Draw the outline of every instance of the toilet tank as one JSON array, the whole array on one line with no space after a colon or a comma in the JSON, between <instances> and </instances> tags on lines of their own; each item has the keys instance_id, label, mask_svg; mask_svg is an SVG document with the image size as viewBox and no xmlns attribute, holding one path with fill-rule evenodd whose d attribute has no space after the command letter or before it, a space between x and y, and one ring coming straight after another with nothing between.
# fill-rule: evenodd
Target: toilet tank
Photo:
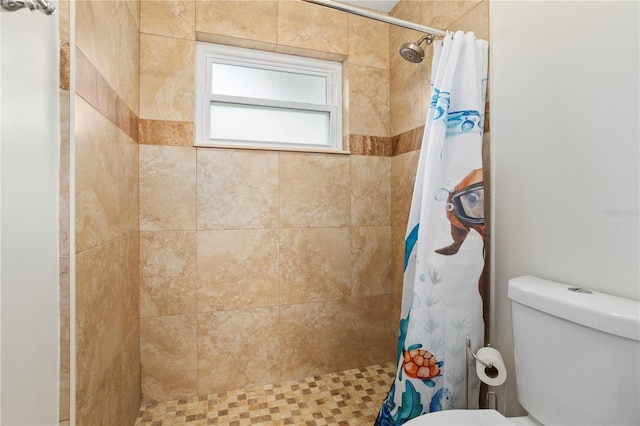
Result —
<instances>
[{"instance_id":1,"label":"toilet tank","mask_svg":"<svg viewBox=\"0 0 640 426\"><path fill-rule=\"evenodd\" d=\"M508 295L511 300L518 399L521 405L537 420L545 425L640 425L640 302L630 300L533 277L518 277L508 281Z\"/></svg>"}]
</instances>

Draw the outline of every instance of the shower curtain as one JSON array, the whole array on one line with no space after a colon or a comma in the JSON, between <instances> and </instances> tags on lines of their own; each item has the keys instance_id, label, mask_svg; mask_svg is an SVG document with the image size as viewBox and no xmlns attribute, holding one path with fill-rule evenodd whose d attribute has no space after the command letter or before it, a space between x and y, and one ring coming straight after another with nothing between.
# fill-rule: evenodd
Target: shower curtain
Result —
<instances>
[{"instance_id":1,"label":"shower curtain","mask_svg":"<svg viewBox=\"0 0 640 426\"><path fill-rule=\"evenodd\" d=\"M404 278L396 377L375 421L377 426L399 425L424 413L454 408L465 408L466 335L470 336L472 349L476 350L483 345L484 331L482 289L484 261L484 193L482 167L482 140L487 74L488 42L474 38L474 34L460 31L435 43L431 79L431 96L419 160L405 242ZM477 408L480 383L472 368L469 374L469 407Z\"/></svg>"}]
</instances>

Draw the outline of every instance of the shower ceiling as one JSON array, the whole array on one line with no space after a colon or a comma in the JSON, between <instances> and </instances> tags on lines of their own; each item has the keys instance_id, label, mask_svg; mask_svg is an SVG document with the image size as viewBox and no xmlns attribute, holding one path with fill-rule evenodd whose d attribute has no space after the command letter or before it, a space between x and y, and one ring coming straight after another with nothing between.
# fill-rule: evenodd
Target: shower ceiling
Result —
<instances>
[{"instance_id":1,"label":"shower ceiling","mask_svg":"<svg viewBox=\"0 0 640 426\"><path fill-rule=\"evenodd\" d=\"M359 7L365 8L372 9L384 12L389 12L398 2L398 0L335 0L337 1Z\"/></svg>"}]
</instances>

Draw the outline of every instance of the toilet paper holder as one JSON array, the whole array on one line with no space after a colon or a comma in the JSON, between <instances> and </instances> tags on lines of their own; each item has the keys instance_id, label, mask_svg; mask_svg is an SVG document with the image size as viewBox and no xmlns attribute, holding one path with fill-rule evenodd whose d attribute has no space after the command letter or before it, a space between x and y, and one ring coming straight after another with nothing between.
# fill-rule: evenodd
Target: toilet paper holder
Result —
<instances>
[{"instance_id":1,"label":"toilet paper holder","mask_svg":"<svg viewBox=\"0 0 640 426\"><path fill-rule=\"evenodd\" d=\"M470 357L472 357L478 363L479 363L485 367L485 373L489 377L494 378L498 376L498 371L492 362L487 363L477 357L476 353L471 349L471 340L469 335L466 335L466 358L465 381L466 385L465 390L465 408L468 409L469 407L469 371ZM493 405L495 405L494 410L497 406L497 395L492 391L487 392L487 401L491 398L493 399Z\"/></svg>"},{"instance_id":2,"label":"toilet paper holder","mask_svg":"<svg viewBox=\"0 0 640 426\"><path fill-rule=\"evenodd\" d=\"M498 371L491 361L489 364L478 358L471 348L471 343L469 335L466 336L467 356L471 355L475 360L477 362L484 366L485 366L485 372L489 377L494 378L498 376ZM490 344L486 345L490 347Z\"/></svg>"}]
</instances>

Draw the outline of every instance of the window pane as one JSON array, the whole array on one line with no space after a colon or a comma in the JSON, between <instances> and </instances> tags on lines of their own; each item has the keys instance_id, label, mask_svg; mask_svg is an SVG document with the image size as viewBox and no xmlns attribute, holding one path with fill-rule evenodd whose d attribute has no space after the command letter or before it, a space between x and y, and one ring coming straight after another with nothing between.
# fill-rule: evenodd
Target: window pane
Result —
<instances>
[{"instance_id":1,"label":"window pane","mask_svg":"<svg viewBox=\"0 0 640 426\"><path fill-rule=\"evenodd\" d=\"M297 102L323 105L327 103L326 85L327 85L326 77L315 75L256 68L251 67L212 63L212 78L211 85L213 94Z\"/></svg>"},{"instance_id":2,"label":"window pane","mask_svg":"<svg viewBox=\"0 0 640 426\"><path fill-rule=\"evenodd\" d=\"M299 144L330 147L330 119L329 112L321 111L312 111L221 103L212 103L210 111L210 139L234 141L257 141L277 143Z\"/></svg>"}]
</instances>

